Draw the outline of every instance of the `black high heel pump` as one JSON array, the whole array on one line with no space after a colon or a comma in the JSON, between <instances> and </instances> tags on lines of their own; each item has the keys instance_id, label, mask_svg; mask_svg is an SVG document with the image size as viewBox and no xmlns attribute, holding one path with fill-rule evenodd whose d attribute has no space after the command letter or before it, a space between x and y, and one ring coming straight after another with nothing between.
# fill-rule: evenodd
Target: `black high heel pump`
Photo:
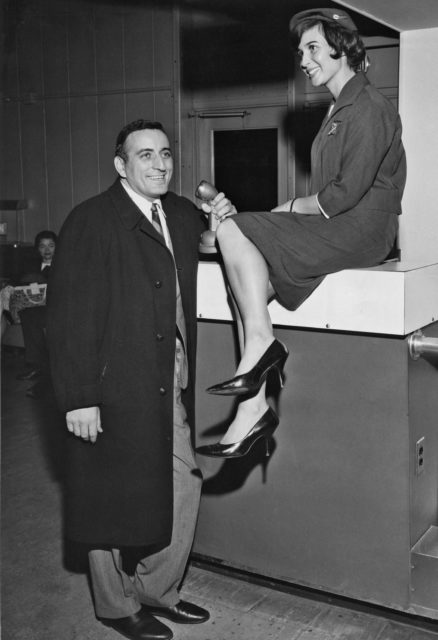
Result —
<instances>
[{"instance_id":1,"label":"black high heel pump","mask_svg":"<svg viewBox=\"0 0 438 640\"><path fill-rule=\"evenodd\" d=\"M215 443L211 445L206 445L196 448L196 452L203 455L211 457L230 458L242 457L248 453L257 440L261 438L265 438L266 446L266 456L268 457L270 453L270 443L272 435L279 423L279 418L270 406L263 415L244 438L237 442L228 444Z\"/></svg>"},{"instance_id":2,"label":"black high heel pump","mask_svg":"<svg viewBox=\"0 0 438 640\"><path fill-rule=\"evenodd\" d=\"M276 369L279 375L281 387L284 387L284 375L282 370L289 354L287 348L279 340L275 339L267 349L253 368L249 372L237 376L232 379L208 388L206 392L217 395L253 395L257 394L271 369Z\"/></svg>"}]
</instances>

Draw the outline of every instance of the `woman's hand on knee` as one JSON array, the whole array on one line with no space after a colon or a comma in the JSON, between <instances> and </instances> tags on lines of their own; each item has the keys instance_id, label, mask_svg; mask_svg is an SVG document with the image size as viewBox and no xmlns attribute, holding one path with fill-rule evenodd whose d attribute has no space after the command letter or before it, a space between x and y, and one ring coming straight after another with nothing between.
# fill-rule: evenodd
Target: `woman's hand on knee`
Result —
<instances>
[{"instance_id":1,"label":"woman's hand on knee","mask_svg":"<svg viewBox=\"0 0 438 640\"><path fill-rule=\"evenodd\" d=\"M228 217L236 214L237 212L236 208L226 196L222 191L216 195L214 199L208 203L203 203L201 206L204 212L208 213L212 212L215 217L220 221L222 221Z\"/></svg>"}]
</instances>

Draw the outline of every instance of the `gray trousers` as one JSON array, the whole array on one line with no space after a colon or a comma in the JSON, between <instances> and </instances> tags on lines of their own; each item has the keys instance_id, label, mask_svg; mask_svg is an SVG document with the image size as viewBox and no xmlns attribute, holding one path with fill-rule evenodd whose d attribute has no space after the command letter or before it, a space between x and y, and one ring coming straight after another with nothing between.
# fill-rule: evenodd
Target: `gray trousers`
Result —
<instances>
[{"instance_id":1,"label":"gray trousers","mask_svg":"<svg viewBox=\"0 0 438 640\"><path fill-rule=\"evenodd\" d=\"M174 499L173 528L171 542L169 546L140 560L132 577L124 572L120 549L102 550L97 549L89 552L89 564L96 617L115 618L126 617L139 611L142 604L166 607L175 605L179 600L178 589L182 580L193 541L199 506L202 478L195 461L190 439L190 432L185 409L181 401L181 379L184 355L179 344L177 344L174 387L174 440L173 463Z\"/></svg>"}]
</instances>

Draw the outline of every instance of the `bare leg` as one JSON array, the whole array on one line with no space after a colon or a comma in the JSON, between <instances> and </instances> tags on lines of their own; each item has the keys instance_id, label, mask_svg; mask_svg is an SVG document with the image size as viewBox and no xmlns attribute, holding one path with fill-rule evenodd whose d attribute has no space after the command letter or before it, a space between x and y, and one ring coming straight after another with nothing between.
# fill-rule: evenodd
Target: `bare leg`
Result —
<instances>
[{"instance_id":1,"label":"bare leg","mask_svg":"<svg viewBox=\"0 0 438 640\"><path fill-rule=\"evenodd\" d=\"M274 338L267 304L270 294L269 276L266 261L255 245L249 240L244 235L231 219L227 219L217 228L217 236L225 265L228 279L243 325L245 343L236 375L247 372L253 367L270 344Z\"/></svg>"},{"instance_id":2,"label":"bare leg","mask_svg":"<svg viewBox=\"0 0 438 640\"><path fill-rule=\"evenodd\" d=\"M274 338L267 303L273 292L269 279L268 269L264 258L255 245L245 237L232 220L228 219L219 225L217 235L224 261L235 307L241 355L241 360L236 371L237 375L249 371L257 362ZM251 429L268 408L264 383L257 395L239 403L235 418L220 443L227 444L241 440Z\"/></svg>"}]
</instances>

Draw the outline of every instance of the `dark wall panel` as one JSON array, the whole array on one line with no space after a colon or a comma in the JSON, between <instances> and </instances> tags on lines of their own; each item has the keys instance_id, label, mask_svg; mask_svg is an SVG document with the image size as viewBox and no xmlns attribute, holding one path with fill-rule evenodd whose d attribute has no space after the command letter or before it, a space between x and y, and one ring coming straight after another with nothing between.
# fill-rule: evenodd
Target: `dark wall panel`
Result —
<instances>
[{"instance_id":1,"label":"dark wall panel","mask_svg":"<svg viewBox=\"0 0 438 640\"><path fill-rule=\"evenodd\" d=\"M2 107L2 145L3 149L0 155L0 160L2 171L1 199L22 199L25 195L22 190L22 175L20 145L20 111L21 107L20 103L15 101L5 103Z\"/></svg>"},{"instance_id":2,"label":"dark wall panel","mask_svg":"<svg viewBox=\"0 0 438 640\"><path fill-rule=\"evenodd\" d=\"M44 88L45 94L54 95L66 95L68 91L67 28L67 18L65 13L57 13L53 15L43 15L42 20L43 71L44 75Z\"/></svg>"},{"instance_id":3,"label":"dark wall panel","mask_svg":"<svg viewBox=\"0 0 438 640\"><path fill-rule=\"evenodd\" d=\"M80 14L69 16L68 31L69 80L69 88L71 93L91 93L96 91L95 56L94 33L94 21L92 12L90 10Z\"/></svg>"},{"instance_id":4,"label":"dark wall panel","mask_svg":"<svg viewBox=\"0 0 438 640\"><path fill-rule=\"evenodd\" d=\"M155 70L155 83L157 86L164 85L172 84L173 58L173 49L172 45L173 33L172 25L169 21L168 16L168 10L156 7L153 14L154 22L154 48Z\"/></svg>"},{"instance_id":5,"label":"dark wall panel","mask_svg":"<svg viewBox=\"0 0 438 640\"><path fill-rule=\"evenodd\" d=\"M97 110L97 97L87 97L85 98L72 98L70 103L71 107L71 143L73 186L73 202L76 204L98 193L99 189L98 168Z\"/></svg>"},{"instance_id":6,"label":"dark wall panel","mask_svg":"<svg viewBox=\"0 0 438 640\"><path fill-rule=\"evenodd\" d=\"M7 126L2 126L1 136L3 148L8 150L7 153L2 152L0 155L1 177L1 199L10 200L23 199L24 195L22 187L22 172L21 167L20 140L20 107L19 103L14 101L3 105L1 113L3 124L7 122ZM7 240L13 242L17 240L16 217L15 212L4 211L0 211L0 220L7 223Z\"/></svg>"},{"instance_id":7,"label":"dark wall panel","mask_svg":"<svg viewBox=\"0 0 438 640\"><path fill-rule=\"evenodd\" d=\"M11 28L5 36L2 60L2 74L3 88L7 90L7 97L12 98L16 97L19 91L18 86L18 81L19 77L18 70L17 41L15 28Z\"/></svg>"},{"instance_id":8,"label":"dark wall panel","mask_svg":"<svg viewBox=\"0 0 438 640\"><path fill-rule=\"evenodd\" d=\"M95 28L97 87L99 91L120 90L123 86L124 76L123 25L124 18L121 12L109 14L106 8L97 10Z\"/></svg>"},{"instance_id":9,"label":"dark wall panel","mask_svg":"<svg viewBox=\"0 0 438 640\"><path fill-rule=\"evenodd\" d=\"M125 124L125 111L124 96L120 94L115 95L101 96L98 101L98 108L99 138L98 142L99 156L99 171L100 189L103 190L112 184L117 174L116 173L113 162L116 137L118 133Z\"/></svg>"},{"instance_id":10,"label":"dark wall panel","mask_svg":"<svg viewBox=\"0 0 438 640\"><path fill-rule=\"evenodd\" d=\"M153 10L149 7L145 7L144 9L132 12L126 15L124 29L125 53L125 70L126 88L129 89L152 86L155 84L154 71L153 16ZM168 45L163 42L163 47Z\"/></svg>"},{"instance_id":11,"label":"dark wall panel","mask_svg":"<svg viewBox=\"0 0 438 640\"><path fill-rule=\"evenodd\" d=\"M17 44L17 53L19 64L19 92L22 97L31 94L41 94L43 90L42 63L41 34L41 29L39 16L32 16L32 20L28 19L21 27L18 33Z\"/></svg>"},{"instance_id":12,"label":"dark wall panel","mask_svg":"<svg viewBox=\"0 0 438 640\"><path fill-rule=\"evenodd\" d=\"M155 93L155 108L156 116L163 124L166 130L172 145L174 145L175 138L174 123L174 101L172 93L168 91L163 91Z\"/></svg>"},{"instance_id":13,"label":"dark wall panel","mask_svg":"<svg viewBox=\"0 0 438 640\"><path fill-rule=\"evenodd\" d=\"M48 206L51 230L58 231L65 217L72 207L73 203L71 146L70 133L70 108L68 99L49 100L46 105L46 137L47 141L46 148L47 175L48 187Z\"/></svg>"},{"instance_id":14,"label":"dark wall panel","mask_svg":"<svg viewBox=\"0 0 438 640\"><path fill-rule=\"evenodd\" d=\"M32 241L38 231L49 226L47 207L47 192L45 156L45 136L44 105L42 101L38 101L33 104L24 104L21 111L22 143L23 192L29 203L29 209L24 214L24 224L25 236L19 239Z\"/></svg>"},{"instance_id":15,"label":"dark wall panel","mask_svg":"<svg viewBox=\"0 0 438 640\"><path fill-rule=\"evenodd\" d=\"M126 122L130 122L137 119L142 118L154 120L156 118L155 99L153 92L137 92L135 93L131 93L126 96Z\"/></svg>"}]
</instances>

